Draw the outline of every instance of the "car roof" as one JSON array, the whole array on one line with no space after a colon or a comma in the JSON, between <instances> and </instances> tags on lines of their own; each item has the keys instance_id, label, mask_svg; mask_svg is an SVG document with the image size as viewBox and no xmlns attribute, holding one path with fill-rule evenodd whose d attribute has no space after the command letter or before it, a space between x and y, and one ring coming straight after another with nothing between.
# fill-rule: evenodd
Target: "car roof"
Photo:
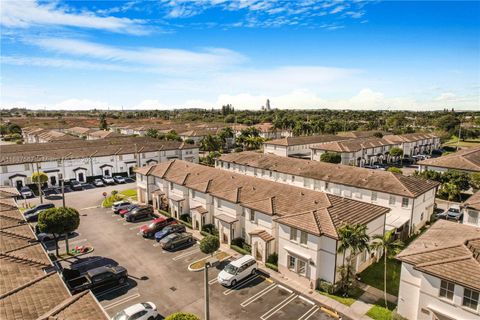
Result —
<instances>
[{"instance_id":1,"label":"car roof","mask_svg":"<svg viewBox=\"0 0 480 320\"><path fill-rule=\"evenodd\" d=\"M159 218L155 218L152 222L154 223L166 221L166 218L164 217L157 217Z\"/></svg>"},{"instance_id":2,"label":"car roof","mask_svg":"<svg viewBox=\"0 0 480 320\"><path fill-rule=\"evenodd\" d=\"M254 260L253 256L249 255L244 255L244 256L238 259L231 262L229 263L232 265L238 267L247 262L247 261Z\"/></svg>"},{"instance_id":3,"label":"car roof","mask_svg":"<svg viewBox=\"0 0 480 320\"><path fill-rule=\"evenodd\" d=\"M125 309L124 308L124 312L129 316L133 316L132 315L143 310L145 310L145 308L141 303L137 303L137 304L131 306Z\"/></svg>"}]
</instances>

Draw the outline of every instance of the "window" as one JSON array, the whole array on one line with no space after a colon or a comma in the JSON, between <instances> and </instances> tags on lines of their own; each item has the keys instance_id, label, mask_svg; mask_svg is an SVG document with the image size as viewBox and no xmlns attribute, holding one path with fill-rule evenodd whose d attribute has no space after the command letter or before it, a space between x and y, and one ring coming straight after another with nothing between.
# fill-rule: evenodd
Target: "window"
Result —
<instances>
[{"instance_id":1,"label":"window","mask_svg":"<svg viewBox=\"0 0 480 320\"><path fill-rule=\"evenodd\" d=\"M27 169L27 172L30 168L29 164L25 164L24 167L26 171ZM40 163L39 166L40 168Z\"/></svg>"},{"instance_id":2,"label":"window","mask_svg":"<svg viewBox=\"0 0 480 320\"><path fill-rule=\"evenodd\" d=\"M344 190L344 196L348 198L351 198L351 194L352 195L350 190Z\"/></svg>"},{"instance_id":3,"label":"window","mask_svg":"<svg viewBox=\"0 0 480 320\"><path fill-rule=\"evenodd\" d=\"M479 302L479 292L465 288L464 291L463 302L463 306L465 306L474 310L477 310Z\"/></svg>"},{"instance_id":4,"label":"window","mask_svg":"<svg viewBox=\"0 0 480 320\"><path fill-rule=\"evenodd\" d=\"M302 260L298 259L297 272L298 274L305 275L306 273L306 262Z\"/></svg>"},{"instance_id":5,"label":"window","mask_svg":"<svg viewBox=\"0 0 480 320\"><path fill-rule=\"evenodd\" d=\"M2 173L8 173L8 166L2 166Z\"/></svg>"},{"instance_id":6,"label":"window","mask_svg":"<svg viewBox=\"0 0 480 320\"><path fill-rule=\"evenodd\" d=\"M441 280L441 282L439 296L442 297L446 298L450 300L453 300L454 291L454 287L455 287L454 283L449 282L444 280Z\"/></svg>"},{"instance_id":7,"label":"window","mask_svg":"<svg viewBox=\"0 0 480 320\"><path fill-rule=\"evenodd\" d=\"M220 208L221 206L221 199L217 199L217 208Z\"/></svg>"},{"instance_id":8,"label":"window","mask_svg":"<svg viewBox=\"0 0 480 320\"><path fill-rule=\"evenodd\" d=\"M295 180L295 176L292 175L291 178L293 183Z\"/></svg>"},{"instance_id":9,"label":"window","mask_svg":"<svg viewBox=\"0 0 480 320\"><path fill-rule=\"evenodd\" d=\"M174 185L173 182L170 182L170 189L173 190L174 189Z\"/></svg>"},{"instance_id":10,"label":"window","mask_svg":"<svg viewBox=\"0 0 480 320\"><path fill-rule=\"evenodd\" d=\"M57 160L57 166L61 166L62 165L62 161L61 160Z\"/></svg>"},{"instance_id":11,"label":"window","mask_svg":"<svg viewBox=\"0 0 480 320\"><path fill-rule=\"evenodd\" d=\"M227 169L230 169L230 163L227 163Z\"/></svg>"},{"instance_id":12,"label":"window","mask_svg":"<svg viewBox=\"0 0 480 320\"><path fill-rule=\"evenodd\" d=\"M250 210L250 221L255 221L255 211L254 210Z\"/></svg>"},{"instance_id":13,"label":"window","mask_svg":"<svg viewBox=\"0 0 480 320\"><path fill-rule=\"evenodd\" d=\"M306 232L302 231L300 233L300 242L301 244L305 244L306 246L308 238L308 234Z\"/></svg>"},{"instance_id":14,"label":"window","mask_svg":"<svg viewBox=\"0 0 480 320\"><path fill-rule=\"evenodd\" d=\"M191 190L192 199L193 198L195 198L196 194L195 195L195 190Z\"/></svg>"},{"instance_id":15,"label":"window","mask_svg":"<svg viewBox=\"0 0 480 320\"><path fill-rule=\"evenodd\" d=\"M377 193L376 191L372 191L371 196L371 201L377 201Z\"/></svg>"},{"instance_id":16,"label":"window","mask_svg":"<svg viewBox=\"0 0 480 320\"><path fill-rule=\"evenodd\" d=\"M119 157L118 155L119 161L123 161L123 155L119 155Z\"/></svg>"},{"instance_id":17,"label":"window","mask_svg":"<svg viewBox=\"0 0 480 320\"><path fill-rule=\"evenodd\" d=\"M288 256L288 269L293 270L295 270L296 260L296 258L292 256Z\"/></svg>"},{"instance_id":18,"label":"window","mask_svg":"<svg viewBox=\"0 0 480 320\"><path fill-rule=\"evenodd\" d=\"M479 212L477 211L469 210L468 213L468 217L467 219L468 223L473 224L478 224L479 214Z\"/></svg>"},{"instance_id":19,"label":"window","mask_svg":"<svg viewBox=\"0 0 480 320\"><path fill-rule=\"evenodd\" d=\"M424 217L424 212L422 212L421 215L420 220L422 221Z\"/></svg>"},{"instance_id":20,"label":"window","mask_svg":"<svg viewBox=\"0 0 480 320\"><path fill-rule=\"evenodd\" d=\"M409 198L407 198L403 197L402 200L402 207L404 207L404 208L408 207L409 203Z\"/></svg>"},{"instance_id":21,"label":"window","mask_svg":"<svg viewBox=\"0 0 480 320\"><path fill-rule=\"evenodd\" d=\"M273 173L273 171L269 171L269 176L272 177Z\"/></svg>"},{"instance_id":22,"label":"window","mask_svg":"<svg viewBox=\"0 0 480 320\"><path fill-rule=\"evenodd\" d=\"M396 199L397 198L393 195L390 195L389 200L389 205L395 205Z\"/></svg>"},{"instance_id":23,"label":"window","mask_svg":"<svg viewBox=\"0 0 480 320\"><path fill-rule=\"evenodd\" d=\"M293 228L290 228L290 240L296 241L297 239L297 229Z\"/></svg>"}]
</instances>

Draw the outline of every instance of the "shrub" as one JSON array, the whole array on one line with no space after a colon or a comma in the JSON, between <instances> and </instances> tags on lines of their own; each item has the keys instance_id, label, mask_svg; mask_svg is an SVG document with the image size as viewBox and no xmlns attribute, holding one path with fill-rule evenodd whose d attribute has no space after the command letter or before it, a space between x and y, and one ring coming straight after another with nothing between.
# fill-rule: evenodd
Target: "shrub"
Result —
<instances>
[{"instance_id":1,"label":"shrub","mask_svg":"<svg viewBox=\"0 0 480 320\"><path fill-rule=\"evenodd\" d=\"M218 237L211 235L209 235L201 240L200 245L200 251L206 254L212 254L219 249L220 245L220 242Z\"/></svg>"},{"instance_id":2,"label":"shrub","mask_svg":"<svg viewBox=\"0 0 480 320\"><path fill-rule=\"evenodd\" d=\"M398 168L394 167L390 167L386 170L393 173L403 174L402 170Z\"/></svg>"},{"instance_id":3,"label":"shrub","mask_svg":"<svg viewBox=\"0 0 480 320\"><path fill-rule=\"evenodd\" d=\"M235 245L230 245L230 248L239 253L244 255L251 254L251 252L244 249Z\"/></svg>"},{"instance_id":4,"label":"shrub","mask_svg":"<svg viewBox=\"0 0 480 320\"><path fill-rule=\"evenodd\" d=\"M176 312L166 317L165 320L200 320L200 318L195 315L190 313L180 312Z\"/></svg>"},{"instance_id":5,"label":"shrub","mask_svg":"<svg viewBox=\"0 0 480 320\"><path fill-rule=\"evenodd\" d=\"M278 255L277 253L273 253L269 255L266 262L273 265L278 266Z\"/></svg>"},{"instance_id":6,"label":"shrub","mask_svg":"<svg viewBox=\"0 0 480 320\"><path fill-rule=\"evenodd\" d=\"M320 159L322 162L335 163L340 163L341 161L341 155L335 152L326 152L322 154L321 153Z\"/></svg>"},{"instance_id":7,"label":"shrub","mask_svg":"<svg viewBox=\"0 0 480 320\"><path fill-rule=\"evenodd\" d=\"M335 293L336 290L335 285L327 281L323 280L319 280L318 285L318 289L321 291L331 294Z\"/></svg>"},{"instance_id":8,"label":"shrub","mask_svg":"<svg viewBox=\"0 0 480 320\"><path fill-rule=\"evenodd\" d=\"M265 265L269 268L277 272L278 272L278 266L276 264L272 264L267 262Z\"/></svg>"},{"instance_id":9,"label":"shrub","mask_svg":"<svg viewBox=\"0 0 480 320\"><path fill-rule=\"evenodd\" d=\"M191 223L181 220L179 220L179 222L188 227L191 229L193 229L193 227Z\"/></svg>"},{"instance_id":10,"label":"shrub","mask_svg":"<svg viewBox=\"0 0 480 320\"><path fill-rule=\"evenodd\" d=\"M214 224L206 224L202 226L202 230L201 231L208 233L208 234L217 236L219 235L219 231L216 228Z\"/></svg>"},{"instance_id":11,"label":"shrub","mask_svg":"<svg viewBox=\"0 0 480 320\"><path fill-rule=\"evenodd\" d=\"M192 221L190 214L187 213L185 214L180 215L180 220L185 221L183 222L191 223Z\"/></svg>"},{"instance_id":12,"label":"shrub","mask_svg":"<svg viewBox=\"0 0 480 320\"><path fill-rule=\"evenodd\" d=\"M239 237L232 239L231 244L242 248L244 243L244 239Z\"/></svg>"},{"instance_id":13,"label":"shrub","mask_svg":"<svg viewBox=\"0 0 480 320\"><path fill-rule=\"evenodd\" d=\"M111 193L112 196L114 196L118 194L118 191L116 190L112 190Z\"/></svg>"}]
</instances>

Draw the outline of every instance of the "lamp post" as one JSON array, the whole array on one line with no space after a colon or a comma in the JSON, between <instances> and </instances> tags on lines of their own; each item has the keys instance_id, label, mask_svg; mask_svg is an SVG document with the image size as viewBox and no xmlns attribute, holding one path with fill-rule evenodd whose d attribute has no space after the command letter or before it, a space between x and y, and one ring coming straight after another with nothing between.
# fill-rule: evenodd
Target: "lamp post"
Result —
<instances>
[{"instance_id":1,"label":"lamp post","mask_svg":"<svg viewBox=\"0 0 480 320\"><path fill-rule=\"evenodd\" d=\"M36 163L35 161L37 176L37 186L40 199L41 204L43 204L43 196L42 194L39 170L38 157L42 157L38 155L36 157Z\"/></svg>"},{"instance_id":2,"label":"lamp post","mask_svg":"<svg viewBox=\"0 0 480 320\"><path fill-rule=\"evenodd\" d=\"M204 275L204 282L205 280L204 286L205 304L205 308L204 313L205 311L205 315L204 320L209 320L209 291L208 268L213 267L214 267L219 263L218 259L214 258L210 258L205 262Z\"/></svg>"}]
</instances>

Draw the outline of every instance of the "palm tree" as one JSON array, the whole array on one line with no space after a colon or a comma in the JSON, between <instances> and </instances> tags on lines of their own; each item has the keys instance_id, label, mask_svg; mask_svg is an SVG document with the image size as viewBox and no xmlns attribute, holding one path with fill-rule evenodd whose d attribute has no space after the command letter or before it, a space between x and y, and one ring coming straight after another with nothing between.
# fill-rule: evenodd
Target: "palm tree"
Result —
<instances>
[{"instance_id":1,"label":"palm tree","mask_svg":"<svg viewBox=\"0 0 480 320\"><path fill-rule=\"evenodd\" d=\"M386 292L387 286L387 257L391 258L400 252L403 247L403 242L398 239L394 239L394 230L390 230L392 231L385 232L384 235L375 235L373 238L373 242L371 246L373 250L382 249L384 258L384 293L385 305L388 309L387 298L387 290Z\"/></svg>"},{"instance_id":2,"label":"palm tree","mask_svg":"<svg viewBox=\"0 0 480 320\"><path fill-rule=\"evenodd\" d=\"M358 224L353 225L349 224L346 224L339 229L340 244L337 249L337 252L343 254L343 267L345 267L345 258L348 251L349 253L347 260L346 271L341 273L349 277L354 273L350 271L352 259L357 253L365 251L365 250L370 251L369 242L370 238L367 234L367 226ZM348 278L341 281L348 284L344 289L347 296L348 294L348 290L350 286L350 282Z\"/></svg>"}]
</instances>

